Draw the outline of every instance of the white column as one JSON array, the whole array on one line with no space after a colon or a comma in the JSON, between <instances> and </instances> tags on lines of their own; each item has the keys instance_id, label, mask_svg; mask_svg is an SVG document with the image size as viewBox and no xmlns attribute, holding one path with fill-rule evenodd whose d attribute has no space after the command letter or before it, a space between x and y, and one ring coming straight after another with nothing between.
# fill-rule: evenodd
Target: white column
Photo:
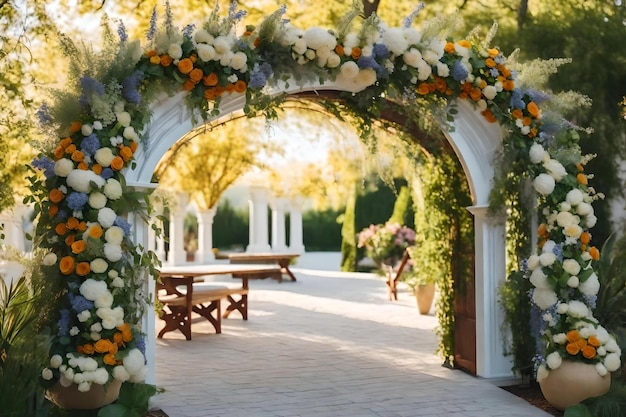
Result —
<instances>
[{"instance_id":1,"label":"white column","mask_svg":"<svg viewBox=\"0 0 626 417\"><path fill-rule=\"evenodd\" d=\"M251 186L249 192L249 208L250 212L249 219L249 244L245 251L250 253L269 252L271 248L268 242L269 238L268 231L268 196L267 190L263 187Z\"/></svg>"},{"instance_id":2,"label":"white column","mask_svg":"<svg viewBox=\"0 0 626 417\"><path fill-rule=\"evenodd\" d=\"M181 265L186 263L186 253L184 247L184 221L186 214L186 209L188 202L188 195L185 193L177 193L177 204L171 211L169 238L169 255L168 260L171 265Z\"/></svg>"},{"instance_id":3,"label":"white column","mask_svg":"<svg viewBox=\"0 0 626 417\"><path fill-rule=\"evenodd\" d=\"M303 243L302 216L302 198L292 199L290 203L290 237L289 252L299 254L305 253L305 248Z\"/></svg>"},{"instance_id":4,"label":"white column","mask_svg":"<svg viewBox=\"0 0 626 417\"><path fill-rule=\"evenodd\" d=\"M199 211L198 216L198 247L199 261L203 264L210 263L216 259L213 251L212 227L217 208L212 208L207 210Z\"/></svg>"},{"instance_id":5,"label":"white column","mask_svg":"<svg viewBox=\"0 0 626 417\"><path fill-rule=\"evenodd\" d=\"M15 206L2 213L0 217L0 223L2 223L3 227L2 233L4 234L4 239L1 244L13 247L20 251L25 251L25 236L23 228L23 221L24 215L27 211L27 207L21 204L16 204Z\"/></svg>"},{"instance_id":6,"label":"white column","mask_svg":"<svg viewBox=\"0 0 626 417\"><path fill-rule=\"evenodd\" d=\"M506 277L506 243L505 228L506 216L502 214L490 214L487 206L475 206L467 208L474 216L475 232L476 320L476 359L477 375L486 378L509 378L513 376L511 369L512 365L512 359L504 355L502 327L504 313L498 302L498 294L500 286L504 284Z\"/></svg>"},{"instance_id":7,"label":"white column","mask_svg":"<svg viewBox=\"0 0 626 417\"><path fill-rule=\"evenodd\" d=\"M272 212L271 219L272 235L271 240L272 252L283 252L287 251L286 238L285 215L286 210L288 207L288 201L284 198L273 198L270 205Z\"/></svg>"}]
</instances>

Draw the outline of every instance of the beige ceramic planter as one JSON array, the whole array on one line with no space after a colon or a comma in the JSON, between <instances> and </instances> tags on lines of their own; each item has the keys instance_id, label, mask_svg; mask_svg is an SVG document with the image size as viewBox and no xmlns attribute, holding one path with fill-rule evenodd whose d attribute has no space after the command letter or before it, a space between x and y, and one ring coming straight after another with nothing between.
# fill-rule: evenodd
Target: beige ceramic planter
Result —
<instances>
[{"instance_id":1,"label":"beige ceramic planter","mask_svg":"<svg viewBox=\"0 0 626 417\"><path fill-rule=\"evenodd\" d=\"M545 398L551 405L560 410L564 410L570 406L577 404L588 398L601 396L607 392L610 388L611 378L609 373L602 377L597 372L594 365L580 362L567 361L563 361L560 367L555 370L550 371L548 377L539 382L543 394Z\"/></svg>"},{"instance_id":2,"label":"beige ceramic planter","mask_svg":"<svg viewBox=\"0 0 626 417\"><path fill-rule=\"evenodd\" d=\"M61 386L58 382L51 388L47 390L47 397L61 408L65 410L70 410L81 409L83 410L100 408L113 402L118 398L122 382L118 380L113 380L107 387L97 384L92 384L90 390L86 392L78 391L78 387L75 383L67 387Z\"/></svg>"}]
</instances>

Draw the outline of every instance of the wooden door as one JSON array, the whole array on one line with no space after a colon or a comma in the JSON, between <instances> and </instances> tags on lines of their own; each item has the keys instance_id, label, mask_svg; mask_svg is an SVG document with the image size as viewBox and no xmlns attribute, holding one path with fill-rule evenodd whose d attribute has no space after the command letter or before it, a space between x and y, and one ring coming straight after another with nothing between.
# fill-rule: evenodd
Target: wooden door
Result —
<instances>
[{"instance_id":1,"label":"wooden door","mask_svg":"<svg viewBox=\"0 0 626 417\"><path fill-rule=\"evenodd\" d=\"M455 340L455 347L454 352L455 366L476 376L476 313L475 290L475 281L474 252L470 253L465 253L466 259L471 259L470 268L466 268L466 272L459 275L454 284L454 290L455 298L454 302L455 320L454 334Z\"/></svg>"}]
</instances>

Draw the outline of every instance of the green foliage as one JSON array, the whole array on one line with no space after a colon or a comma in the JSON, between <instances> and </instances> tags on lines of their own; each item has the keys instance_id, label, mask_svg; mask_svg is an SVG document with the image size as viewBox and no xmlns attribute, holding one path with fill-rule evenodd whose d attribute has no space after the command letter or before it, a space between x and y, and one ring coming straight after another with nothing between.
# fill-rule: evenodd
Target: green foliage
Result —
<instances>
[{"instance_id":1,"label":"green foliage","mask_svg":"<svg viewBox=\"0 0 626 417\"><path fill-rule=\"evenodd\" d=\"M412 226L413 221L414 222L412 210L412 203L411 194L410 190L408 186L402 186L394 204L394 210L391 216L388 221L392 223L398 223L402 225Z\"/></svg>"},{"instance_id":2,"label":"green foliage","mask_svg":"<svg viewBox=\"0 0 626 417\"><path fill-rule=\"evenodd\" d=\"M115 402L100 409L96 417L142 417L149 409L149 400L152 396L156 395L159 391L156 386L150 384L125 382L121 388L119 397Z\"/></svg>"},{"instance_id":3,"label":"green foliage","mask_svg":"<svg viewBox=\"0 0 626 417\"><path fill-rule=\"evenodd\" d=\"M611 383L611 387L608 393L602 396L588 399L579 404L569 407L565 410L564 417L611 417L622 416L626 414L626 381L613 377Z\"/></svg>"},{"instance_id":4,"label":"green foliage","mask_svg":"<svg viewBox=\"0 0 626 417\"><path fill-rule=\"evenodd\" d=\"M342 225L341 234L342 238L341 251L342 256L341 263L341 271L355 271L357 259L356 258L357 247L356 240L355 217L355 211L356 197L354 193L347 199L345 213L342 219Z\"/></svg>"},{"instance_id":5,"label":"green foliage","mask_svg":"<svg viewBox=\"0 0 626 417\"><path fill-rule=\"evenodd\" d=\"M223 200L217 207L215 218L213 224L213 243L214 247L225 249L236 247L245 248L249 242L249 214L247 209L235 209L228 200Z\"/></svg>"},{"instance_id":6,"label":"green foliage","mask_svg":"<svg viewBox=\"0 0 626 417\"><path fill-rule=\"evenodd\" d=\"M337 251L341 250L341 245L342 227L337 220L341 213L339 210L327 209L320 211L309 210L303 213L303 241L304 245L308 251Z\"/></svg>"},{"instance_id":7,"label":"green foliage","mask_svg":"<svg viewBox=\"0 0 626 417\"><path fill-rule=\"evenodd\" d=\"M531 305L528 298L528 293L532 286L529 280L525 278L524 273L520 271L515 271L509 275L505 283L499 290L499 304L503 308L504 312L503 330L508 331L511 336L511 340L505 341L505 354L513 356L513 364L512 371L526 379L532 378L534 372L533 365L533 358L536 352L536 341L532 334L530 325L531 309Z\"/></svg>"},{"instance_id":8,"label":"green foliage","mask_svg":"<svg viewBox=\"0 0 626 417\"><path fill-rule=\"evenodd\" d=\"M600 285L594 316L600 321L607 330L612 331L616 331L620 328L626 330L626 255L626 236L619 239L613 234L606 241L602 247L601 256L598 266L598 277Z\"/></svg>"}]
</instances>

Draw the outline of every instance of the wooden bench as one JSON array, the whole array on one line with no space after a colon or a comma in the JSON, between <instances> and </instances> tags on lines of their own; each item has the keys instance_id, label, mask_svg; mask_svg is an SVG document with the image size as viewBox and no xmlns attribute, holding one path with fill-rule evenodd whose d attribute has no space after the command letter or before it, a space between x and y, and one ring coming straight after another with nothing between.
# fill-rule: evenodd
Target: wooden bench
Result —
<instances>
[{"instance_id":1,"label":"wooden bench","mask_svg":"<svg viewBox=\"0 0 626 417\"><path fill-rule=\"evenodd\" d=\"M282 275L286 274L292 281L296 281L296 278L289 267L293 260L297 258L300 254L286 253L269 253L239 253L229 254L228 257L231 264L270 264L277 265L281 268L278 274L269 275L265 273L261 273L255 278L265 278L270 277L282 282ZM251 275L250 278L254 278Z\"/></svg>"},{"instance_id":2,"label":"wooden bench","mask_svg":"<svg viewBox=\"0 0 626 417\"><path fill-rule=\"evenodd\" d=\"M178 329L185 336L187 340L191 340L191 333L192 313L195 313L209 321L213 326L217 334L221 333L221 318L228 318L233 311L239 311L244 320L248 320L248 278L263 273L280 273L280 268L269 265L226 265L213 264L176 267L163 267L160 271L160 280L156 283L158 301L164 306L160 318L165 321L165 327L158 333L158 338L162 338L165 333ZM208 275L221 275L230 273L233 278L238 278L242 280L241 287L218 286L200 282L195 282L196 278ZM226 299L229 303L222 314L221 299ZM240 296L236 300L233 296Z\"/></svg>"}]
</instances>

